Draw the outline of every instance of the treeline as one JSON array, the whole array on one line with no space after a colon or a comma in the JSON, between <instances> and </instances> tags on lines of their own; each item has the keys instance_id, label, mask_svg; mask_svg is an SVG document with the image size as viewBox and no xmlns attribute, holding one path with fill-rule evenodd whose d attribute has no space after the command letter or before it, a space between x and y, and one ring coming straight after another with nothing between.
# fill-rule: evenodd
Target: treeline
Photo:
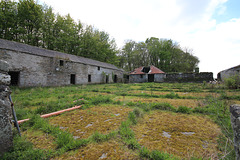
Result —
<instances>
[{"instance_id":1,"label":"treeline","mask_svg":"<svg viewBox=\"0 0 240 160\"><path fill-rule=\"evenodd\" d=\"M185 49L185 51L178 45L180 44L175 43L171 40L155 38L156 37L150 37L152 38L147 38L145 42L136 42L131 40L126 42L119 56L120 58L120 67L124 68L127 71L131 71L140 66L146 66L153 65L157 67L165 72L192 72L196 69L199 62L199 59L195 56L193 56L190 49Z\"/></svg>"},{"instance_id":2,"label":"treeline","mask_svg":"<svg viewBox=\"0 0 240 160\"><path fill-rule=\"evenodd\" d=\"M0 38L11 40L23 43L48 49L67 53L94 59L105 62L109 63L116 64L118 59L117 54L118 51L114 39L110 39L109 34L103 31L99 31L99 30L89 25L83 25L80 21L76 22L71 17L70 15L62 16L58 14L53 13L53 8L46 5L42 5L38 4L33 0L21 0L17 3L13 1L9 0L1 0L0 7Z\"/></svg>"},{"instance_id":3,"label":"treeline","mask_svg":"<svg viewBox=\"0 0 240 160\"><path fill-rule=\"evenodd\" d=\"M85 57L113 64L126 70L127 71L131 71L140 66L145 66L154 65L162 70L166 72L192 72L199 62L198 58L187 51L183 51L180 47L171 40L164 40L156 38L150 38L143 42L138 42L130 41L126 42L122 49L118 49L114 39L111 39L108 33L99 30L89 25L83 25L80 21L76 22L71 17L69 14L64 16L53 13L53 8L46 5L41 5L32 0L19 0L19 3L9 0L1 0L0 5L0 38L10 40L48 49Z\"/></svg>"}]
</instances>

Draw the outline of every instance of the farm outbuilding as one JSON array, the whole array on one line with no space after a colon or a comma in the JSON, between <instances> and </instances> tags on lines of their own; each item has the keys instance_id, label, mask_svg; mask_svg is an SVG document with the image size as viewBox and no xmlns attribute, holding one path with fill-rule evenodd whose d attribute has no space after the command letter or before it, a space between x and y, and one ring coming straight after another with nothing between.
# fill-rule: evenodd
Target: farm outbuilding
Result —
<instances>
[{"instance_id":1,"label":"farm outbuilding","mask_svg":"<svg viewBox=\"0 0 240 160\"><path fill-rule=\"evenodd\" d=\"M233 67L222 71L217 74L217 79L223 81L224 81L225 78L229 78L231 76L235 75L239 75L240 77L240 65Z\"/></svg>"},{"instance_id":2,"label":"farm outbuilding","mask_svg":"<svg viewBox=\"0 0 240 160\"><path fill-rule=\"evenodd\" d=\"M132 72L129 75L129 82L132 83L136 83L153 82L164 82L164 80L166 77L166 76L165 72L164 72L156 67L152 65L153 66L149 66L145 67L144 66L137 68Z\"/></svg>"},{"instance_id":3,"label":"farm outbuilding","mask_svg":"<svg viewBox=\"0 0 240 160\"><path fill-rule=\"evenodd\" d=\"M21 87L42 86L57 86L75 84L109 83L118 82L123 82L123 70L118 68L114 65L90 59L64 53L45 49L11 41L0 39L0 59L8 62L9 66L9 75L11 75L11 84L16 85Z\"/></svg>"}]
</instances>

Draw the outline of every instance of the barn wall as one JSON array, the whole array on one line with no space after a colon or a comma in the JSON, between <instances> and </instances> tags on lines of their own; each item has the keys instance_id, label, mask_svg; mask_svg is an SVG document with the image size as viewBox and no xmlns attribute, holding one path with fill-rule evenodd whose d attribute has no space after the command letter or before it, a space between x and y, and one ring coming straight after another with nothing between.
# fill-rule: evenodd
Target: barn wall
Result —
<instances>
[{"instance_id":1,"label":"barn wall","mask_svg":"<svg viewBox=\"0 0 240 160\"><path fill-rule=\"evenodd\" d=\"M146 74L140 74L142 75L138 74L132 74L130 75L129 76L129 82L132 83L141 83L148 82L148 75Z\"/></svg>"},{"instance_id":2,"label":"barn wall","mask_svg":"<svg viewBox=\"0 0 240 160\"><path fill-rule=\"evenodd\" d=\"M224 82L224 79L229 78L231 76L235 75L236 74L240 75L240 67L234 67L236 68L232 68L227 70L222 71L219 73L218 74L218 78L219 80L223 80Z\"/></svg>"},{"instance_id":3,"label":"barn wall","mask_svg":"<svg viewBox=\"0 0 240 160\"><path fill-rule=\"evenodd\" d=\"M117 82L123 82L123 72L119 70L115 70L99 66L95 66L73 62L68 59L64 59L56 57L55 58L39 56L20 52L5 50L1 50L0 58L6 60L10 64L9 71L19 72L19 79L18 86L22 87L41 86L52 86L71 85L71 77L74 77L74 84L81 84L104 83L113 83L115 75ZM92 80L89 83L89 74ZM108 77L108 81L106 81L106 77Z\"/></svg>"}]
</instances>

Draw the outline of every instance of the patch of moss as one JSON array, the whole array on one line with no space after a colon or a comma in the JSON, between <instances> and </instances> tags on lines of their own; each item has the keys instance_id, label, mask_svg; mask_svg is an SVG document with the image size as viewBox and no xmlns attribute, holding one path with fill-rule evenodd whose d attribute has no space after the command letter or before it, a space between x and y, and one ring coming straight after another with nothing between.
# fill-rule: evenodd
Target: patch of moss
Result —
<instances>
[{"instance_id":1,"label":"patch of moss","mask_svg":"<svg viewBox=\"0 0 240 160\"><path fill-rule=\"evenodd\" d=\"M55 139L53 136L38 130L33 130L29 129L23 132L22 133L23 136L26 136L27 140L33 143L34 147L40 149L45 149L47 150L52 149L52 150L56 149L57 145L54 143Z\"/></svg>"},{"instance_id":2,"label":"patch of moss","mask_svg":"<svg viewBox=\"0 0 240 160\"><path fill-rule=\"evenodd\" d=\"M158 111L154 111L144 117L137 125L132 127L133 131L135 132L136 136L135 136L139 143L144 146L151 150L158 150L166 152L182 158L200 157L208 159L209 158L217 157L218 152L217 147L217 138L221 133L220 128L208 118L200 116L189 115L183 114L164 112Z\"/></svg>"},{"instance_id":3,"label":"patch of moss","mask_svg":"<svg viewBox=\"0 0 240 160\"><path fill-rule=\"evenodd\" d=\"M56 159L61 160L70 159L68 160L83 159L90 159L88 160L95 159L139 159L138 153L131 150L126 147L120 142L119 142L116 140L109 140L111 141L96 144L94 143L89 144L85 147L83 147L74 151L71 151L66 153L61 156L54 158Z\"/></svg>"},{"instance_id":4,"label":"patch of moss","mask_svg":"<svg viewBox=\"0 0 240 160\"><path fill-rule=\"evenodd\" d=\"M91 135L96 131L97 131L102 134L106 134L114 130L118 129L119 125L120 127L121 122L126 120L128 116L128 112L132 111L132 109L130 108L118 106L108 105L98 106L86 109L87 110L76 110L72 112L69 112L59 116L54 117L49 119L49 121L51 124L60 126L61 129L68 130L77 139L87 138Z\"/></svg>"}]
</instances>

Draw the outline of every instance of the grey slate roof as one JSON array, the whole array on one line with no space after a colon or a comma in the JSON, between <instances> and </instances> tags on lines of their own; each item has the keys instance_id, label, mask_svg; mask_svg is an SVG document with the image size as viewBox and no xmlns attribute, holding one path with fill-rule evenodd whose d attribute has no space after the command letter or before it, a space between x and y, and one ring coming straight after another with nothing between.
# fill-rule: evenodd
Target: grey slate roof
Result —
<instances>
[{"instance_id":1,"label":"grey slate roof","mask_svg":"<svg viewBox=\"0 0 240 160\"><path fill-rule=\"evenodd\" d=\"M113 65L108 63L106 63L91 59L78 56L64 53L46 49L33 46L16 42L12 41L4 40L5 39L0 39L0 49L4 49L9 50L26 53L39 56L50 57L57 57L63 59L67 59L70 61L79 63L86 64L90 65L103 67L111 69L123 71L124 70L120 69Z\"/></svg>"}]
</instances>

